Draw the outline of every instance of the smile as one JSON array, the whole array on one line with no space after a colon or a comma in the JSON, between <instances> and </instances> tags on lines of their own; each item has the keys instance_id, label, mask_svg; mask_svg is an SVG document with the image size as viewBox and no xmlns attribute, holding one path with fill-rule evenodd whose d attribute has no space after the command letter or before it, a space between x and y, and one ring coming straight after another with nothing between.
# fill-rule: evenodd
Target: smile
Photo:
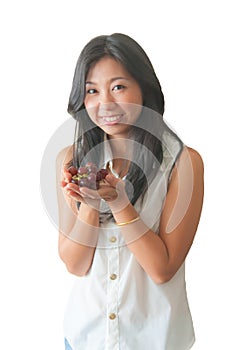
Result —
<instances>
[{"instance_id":1,"label":"smile","mask_svg":"<svg viewBox=\"0 0 233 350\"><path fill-rule=\"evenodd\" d=\"M107 125L114 125L120 122L123 116L122 114L118 114L120 115L105 116L101 117L102 123L100 124Z\"/></svg>"}]
</instances>

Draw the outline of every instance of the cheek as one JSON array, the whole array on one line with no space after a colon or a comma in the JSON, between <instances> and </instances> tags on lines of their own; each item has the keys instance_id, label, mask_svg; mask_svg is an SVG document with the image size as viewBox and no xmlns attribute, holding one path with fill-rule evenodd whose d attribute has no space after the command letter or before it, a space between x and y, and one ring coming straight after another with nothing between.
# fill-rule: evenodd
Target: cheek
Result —
<instances>
[{"instance_id":1,"label":"cheek","mask_svg":"<svg viewBox=\"0 0 233 350\"><path fill-rule=\"evenodd\" d=\"M140 90L138 89L139 90L135 90L134 93L129 96L128 97L127 101L124 102L129 102L125 104L125 109L128 115L130 115L132 119L130 120L134 121L138 118L141 112L143 104L143 98Z\"/></svg>"},{"instance_id":2,"label":"cheek","mask_svg":"<svg viewBox=\"0 0 233 350\"><path fill-rule=\"evenodd\" d=\"M142 105L143 105L143 97L141 92L142 91L138 89L138 90L135 94L135 104Z\"/></svg>"},{"instance_id":3,"label":"cheek","mask_svg":"<svg viewBox=\"0 0 233 350\"><path fill-rule=\"evenodd\" d=\"M130 103L132 104L127 104L124 109L125 109L126 114L130 117L130 120L133 124L136 121L141 113L142 109L142 105L137 103Z\"/></svg>"},{"instance_id":4,"label":"cheek","mask_svg":"<svg viewBox=\"0 0 233 350\"><path fill-rule=\"evenodd\" d=\"M130 104L131 103L138 105L142 105L143 103L143 99L141 91L139 88L137 88L130 92L130 93L126 98Z\"/></svg>"},{"instance_id":5,"label":"cheek","mask_svg":"<svg viewBox=\"0 0 233 350\"><path fill-rule=\"evenodd\" d=\"M93 100L91 101L86 97L84 100L84 105L86 109L89 113L89 110L92 115L93 113L94 108L95 110L96 104Z\"/></svg>"},{"instance_id":6,"label":"cheek","mask_svg":"<svg viewBox=\"0 0 233 350\"><path fill-rule=\"evenodd\" d=\"M97 121L96 114L95 110L92 108L88 108L90 109L86 108L87 113L90 119L96 124Z\"/></svg>"},{"instance_id":7,"label":"cheek","mask_svg":"<svg viewBox=\"0 0 233 350\"><path fill-rule=\"evenodd\" d=\"M92 101L91 103L88 99L87 97L84 101L84 105L89 116L92 120L93 121L95 121L96 117L97 109L97 104L96 104Z\"/></svg>"},{"instance_id":8,"label":"cheek","mask_svg":"<svg viewBox=\"0 0 233 350\"><path fill-rule=\"evenodd\" d=\"M94 107L94 105L93 101L91 101L88 97L87 95L84 100L84 105L86 109L92 109L90 108Z\"/></svg>"}]
</instances>

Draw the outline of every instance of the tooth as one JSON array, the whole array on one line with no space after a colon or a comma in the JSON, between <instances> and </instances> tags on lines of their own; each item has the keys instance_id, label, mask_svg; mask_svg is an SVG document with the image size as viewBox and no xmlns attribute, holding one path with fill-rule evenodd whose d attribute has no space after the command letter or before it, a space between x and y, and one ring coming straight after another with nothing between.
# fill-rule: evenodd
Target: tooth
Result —
<instances>
[{"instance_id":1,"label":"tooth","mask_svg":"<svg viewBox=\"0 0 233 350\"><path fill-rule=\"evenodd\" d=\"M111 117L106 117L106 121L108 122L112 122L120 118L118 117L120 116L115 116Z\"/></svg>"}]
</instances>

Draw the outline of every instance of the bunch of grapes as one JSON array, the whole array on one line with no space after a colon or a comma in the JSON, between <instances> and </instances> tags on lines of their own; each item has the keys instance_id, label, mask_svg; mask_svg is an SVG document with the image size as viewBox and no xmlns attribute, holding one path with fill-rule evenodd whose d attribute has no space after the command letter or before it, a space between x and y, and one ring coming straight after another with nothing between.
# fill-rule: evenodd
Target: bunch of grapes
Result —
<instances>
[{"instance_id":1,"label":"bunch of grapes","mask_svg":"<svg viewBox=\"0 0 233 350\"><path fill-rule=\"evenodd\" d=\"M72 166L68 168L68 170L72 176L72 178L71 182L76 184L81 187L87 187L91 189L99 189L99 184L101 180L105 179L108 173L107 169L102 169L98 170L97 166L93 163L92 162L88 162L85 166L80 167L77 169L76 167Z\"/></svg>"}]
</instances>

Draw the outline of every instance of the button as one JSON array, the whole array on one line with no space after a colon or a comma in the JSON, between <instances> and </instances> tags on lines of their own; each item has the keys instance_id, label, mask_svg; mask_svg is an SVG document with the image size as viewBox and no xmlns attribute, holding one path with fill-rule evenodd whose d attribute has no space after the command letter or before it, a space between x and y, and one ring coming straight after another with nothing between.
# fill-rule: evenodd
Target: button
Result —
<instances>
[{"instance_id":1,"label":"button","mask_svg":"<svg viewBox=\"0 0 233 350\"><path fill-rule=\"evenodd\" d=\"M110 277L111 280L115 280L117 277L117 275L115 274L111 274Z\"/></svg>"},{"instance_id":2,"label":"button","mask_svg":"<svg viewBox=\"0 0 233 350\"><path fill-rule=\"evenodd\" d=\"M111 236L113 237L109 237L111 238L109 239L111 243L112 243L116 242L117 238L115 236Z\"/></svg>"},{"instance_id":3,"label":"button","mask_svg":"<svg viewBox=\"0 0 233 350\"><path fill-rule=\"evenodd\" d=\"M111 313L109 316L109 319L114 320L116 318L116 314L115 313Z\"/></svg>"}]
</instances>

